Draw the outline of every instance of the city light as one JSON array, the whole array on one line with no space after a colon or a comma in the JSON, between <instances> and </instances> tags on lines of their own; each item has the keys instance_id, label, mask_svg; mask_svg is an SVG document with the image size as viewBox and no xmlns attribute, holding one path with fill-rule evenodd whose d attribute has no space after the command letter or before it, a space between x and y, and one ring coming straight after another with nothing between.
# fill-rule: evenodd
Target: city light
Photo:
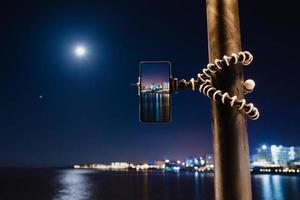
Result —
<instances>
[{"instance_id":1,"label":"city light","mask_svg":"<svg viewBox=\"0 0 300 200\"><path fill-rule=\"evenodd\" d=\"M132 170L141 171L154 170L173 171L177 172L184 171L190 171L204 173L211 173L214 169L214 159L212 154L208 154L202 157L192 156L187 157L184 161L180 160L172 160L168 159L145 162L141 164L138 163L136 164L124 162L113 162L110 164L94 164L74 165L73 167L76 169L93 169L109 171L123 171ZM261 145L257 150L257 154L253 155L253 158L250 163L250 172L253 173L283 174L288 173L295 173L300 174L300 147L287 147L280 145L273 145L269 148L265 145Z\"/></svg>"},{"instance_id":2,"label":"city light","mask_svg":"<svg viewBox=\"0 0 300 200\"><path fill-rule=\"evenodd\" d=\"M202 165L206 164L205 163L205 162L202 158L200 161L201 166Z\"/></svg>"}]
</instances>

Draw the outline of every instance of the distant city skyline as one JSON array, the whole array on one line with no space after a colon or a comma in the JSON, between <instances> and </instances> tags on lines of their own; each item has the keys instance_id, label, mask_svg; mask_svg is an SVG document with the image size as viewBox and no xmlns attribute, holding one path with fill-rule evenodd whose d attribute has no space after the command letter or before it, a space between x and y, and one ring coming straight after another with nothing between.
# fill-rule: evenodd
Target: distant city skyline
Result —
<instances>
[{"instance_id":1,"label":"distant city skyline","mask_svg":"<svg viewBox=\"0 0 300 200\"><path fill-rule=\"evenodd\" d=\"M300 145L298 146L293 145L289 146L284 146L276 144L268 145L264 144L256 147L256 152L250 155L250 162L262 167L268 167L271 165L277 166L275 165L283 166L287 165L289 161L295 161L300 167ZM170 157L151 159L145 159L141 161L132 161L132 163L146 163L150 164L150 163L159 161L170 162L178 162L187 164L196 165L201 164L203 159L207 163L212 164L213 160L214 160L214 156L213 152L207 153L202 153L200 152L196 155L187 155L181 158L174 158ZM130 162L126 160L115 161L116 160L112 162Z\"/></svg>"},{"instance_id":2,"label":"distant city skyline","mask_svg":"<svg viewBox=\"0 0 300 200\"><path fill-rule=\"evenodd\" d=\"M182 159L177 160L172 158L163 160L161 159L144 161L142 162L137 162L115 161L109 164L97 163L90 163L74 164L72 168L79 169L94 169L107 171L132 170L140 171L149 170L154 170L173 171L177 172L184 171L190 171L204 173L210 173L214 172L214 158L213 154L204 154L196 156L188 156ZM263 145L257 148L256 154L252 155L252 159L249 160L250 164L250 172L254 174L281 174L300 175L300 146L298 147L295 146L285 147L281 145L274 145L269 146Z\"/></svg>"}]
</instances>

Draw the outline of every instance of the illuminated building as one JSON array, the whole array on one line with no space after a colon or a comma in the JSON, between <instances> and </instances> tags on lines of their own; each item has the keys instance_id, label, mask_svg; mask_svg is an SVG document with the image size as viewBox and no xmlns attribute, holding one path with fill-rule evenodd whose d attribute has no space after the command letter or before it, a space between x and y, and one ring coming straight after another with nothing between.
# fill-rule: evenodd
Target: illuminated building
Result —
<instances>
[{"instance_id":1,"label":"illuminated building","mask_svg":"<svg viewBox=\"0 0 300 200\"><path fill-rule=\"evenodd\" d=\"M256 159L257 159L256 161L260 163L265 163L263 164L267 163L271 164L272 163L272 159L271 148L270 148L265 145L263 145L259 148L257 148L257 154Z\"/></svg>"},{"instance_id":2,"label":"illuminated building","mask_svg":"<svg viewBox=\"0 0 300 200\"><path fill-rule=\"evenodd\" d=\"M162 85L158 83L152 83L150 87L151 90L158 90L162 89Z\"/></svg>"},{"instance_id":3,"label":"illuminated building","mask_svg":"<svg viewBox=\"0 0 300 200\"><path fill-rule=\"evenodd\" d=\"M186 168L187 167L199 167L200 165L200 159L197 159L199 158L193 156L189 156L189 157L185 159Z\"/></svg>"},{"instance_id":4,"label":"illuminated building","mask_svg":"<svg viewBox=\"0 0 300 200\"><path fill-rule=\"evenodd\" d=\"M294 161L299 159L300 157L300 147L296 147L290 146L292 147L286 147L279 145L280 146L272 145L271 148L272 159L275 164L284 165L286 165Z\"/></svg>"},{"instance_id":5,"label":"illuminated building","mask_svg":"<svg viewBox=\"0 0 300 200\"><path fill-rule=\"evenodd\" d=\"M163 82L162 85L163 92L164 91L168 92L169 90L169 83L168 82Z\"/></svg>"},{"instance_id":6,"label":"illuminated building","mask_svg":"<svg viewBox=\"0 0 300 200\"><path fill-rule=\"evenodd\" d=\"M165 167L165 161L159 160L155 161L154 160L154 165L159 166L160 169L164 169Z\"/></svg>"},{"instance_id":7,"label":"illuminated building","mask_svg":"<svg viewBox=\"0 0 300 200\"><path fill-rule=\"evenodd\" d=\"M182 162L178 162L178 160L176 161L165 160L165 168L163 169L167 170L178 171L184 168L185 167Z\"/></svg>"},{"instance_id":8,"label":"illuminated building","mask_svg":"<svg viewBox=\"0 0 300 200\"><path fill-rule=\"evenodd\" d=\"M252 164L254 166L286 166L297 162L300 158L300 147L295 147L293 146L289 147L285 147L281 145L278 146L274 145L270 146L272 147L265 146L267 145L262 145L261 147L257 149L257 153L255 157L256 157Z\"/></svg>"},{"instance_id":9,"label":"illuminated building","mask_svg":"<svg viewBox=\"0 0 300 200\"><path fill-rule=\"evenodd\" d=\"M213 165L214 163L214 158L212 154L209 154L205 155L205 161L206 165Z\"/></svg>"},{"instance_id":10,"label":"illuminated building","mask_svg":"<svg viewBox=\"0 0 300 200\"><path fill-rule=\"evenodd\" d=\"M126 162L112 162L110 166L112 170L113 169L117 170L128 169L129 168L129 164Z\"/></svg>"}]
</instances>

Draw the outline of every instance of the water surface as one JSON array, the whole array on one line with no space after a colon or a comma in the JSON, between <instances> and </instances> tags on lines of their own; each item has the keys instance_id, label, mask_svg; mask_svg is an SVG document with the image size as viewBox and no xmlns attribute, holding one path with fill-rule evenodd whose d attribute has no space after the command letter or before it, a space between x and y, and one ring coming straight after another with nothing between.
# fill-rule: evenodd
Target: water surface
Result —
<instances>
[{"instance_id":1,"label":"water surface","mask_svg":"<svg viewBox=\"0 0 300 200\"><path fill-rule=\"evenodd\" d=\"M0 199L3 200L122 200L191 200L214 199L214 188L213 174L203 174L191 172L136 172L106 172L94 170L62 169L0 169ZM253 175L252 179L253 199L272 200L284 200L282 199L295 200L300 199L300 177L294 176L268 175Z\"/></svg>"}]
</instances>

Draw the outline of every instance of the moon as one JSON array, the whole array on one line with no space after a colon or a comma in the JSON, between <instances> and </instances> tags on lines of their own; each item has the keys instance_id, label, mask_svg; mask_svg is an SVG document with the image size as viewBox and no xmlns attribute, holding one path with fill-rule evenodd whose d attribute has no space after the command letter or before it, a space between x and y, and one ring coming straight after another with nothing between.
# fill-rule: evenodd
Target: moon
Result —
<instances>
[{"instance_id":1,"label":"moon","mask_svg":"<svg viewBox=\"0 0 300 200\"><path fill-rule=\"evenodd\" d=\"M75 47L74 50L75 55L80 58L85 56L87 52L87 51L86 47L82 45L79 45Z\"/></svg>"}]
</instances>

